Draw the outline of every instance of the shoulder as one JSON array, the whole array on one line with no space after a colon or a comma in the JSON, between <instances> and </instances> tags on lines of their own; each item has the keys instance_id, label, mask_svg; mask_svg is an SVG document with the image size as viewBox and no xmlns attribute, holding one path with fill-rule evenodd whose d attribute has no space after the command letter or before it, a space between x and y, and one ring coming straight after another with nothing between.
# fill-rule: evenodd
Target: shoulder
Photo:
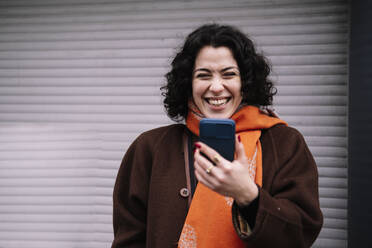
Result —
<instances>
[{"instance_id":1,"label":"shoulder","mask_svg":"<svg viewBox=\"0 0 372 248\"><path fill-rule=\"evenodd\" d=\"M179 139L176 138L178 137L182 137L182 136L185 131L185 125L181 124L172 124L170 125L164 126L156 128L146 131L139 135L135 141L133 142L139 145L144 145L153 147L163 142L170 142L173 140L177 140L179 143Z\"/></svg>"},{"instance_id":2,"label":"shoulder","mask_svg":"<svg viewBox=\"0 0 372 248\"><path fill-rule=\"evenodd\" d=\"M294 157L312 158L312 156L303 136L297 129L281 124L282 125L277 125L268 129L264 130L261 139L263 149L266 149L267 152L278 159L277 161L279 165L286 162L290 160Z\"/></svg>"},{"instance_id":3,"label":"shoulder","mask_svg":"<svg viewBox=\"0 0 372 248\"><path fill-rule=\"evenodd\" d=\"M262 139L270 139L274 144L282 146L284 145L288 145L290 146L294 144L305 143L305 141L303 135L296 129L292 127L281 124L272 127L263 131Z\"/></svg>"},{"instance_id":4,"label":"shoulder","mask_svg":"<svg viewBox=\"0 0 372 248\"><path fill-rule=\"evenodd\" d=\"M146 159L151 157L160 150L165 150L164 147L169 146L175 147L176 145L181 144L180 139L183 134L185 129L185 125L181 124L174 124L166 126L160 127L149 130L142 133L134 140L128 148L124 157L133 158L131 157L137 156L142 157L139 159Z\"/></svg>"},{"instance_id":5,"label":"shoulder","mask_svg":"<svg viewBox=\"0 0 372 248\"><path fill-rule=\"evenodd\" d=\"M270 134L275 136L277 137L288 136L288 135L292 137L302 137L301 133L295 128L293 127L282 124L278 124L270 128L265 130L265 131L270 133Z\"/></svg>"},{"instance_id":6,"label":"shoulder","mask_svg":"<svg viewBox=\"0 0 372 248\"><path fill-rule=\"evenodd\" d=\"M138 139L151 140L158 140L164 137L165 136L181 134L183 133L185 129L185 125L181 124L172 124L170 125L164 126L156 128L146 131L139 135Z\"/></svg>"},{"instance_id":7,"label":"shoulder","mask_svg":"<svg viewBox=\"0 0 372 248\"><path fill-rule=\"evenodd\" d=\"M161 135L167 133L183 132L185 128L185 125L183 124L170 124L170 125L158 127L144 132L139 136L149 136L149 137Z\"/></svg>"}]
</instances>

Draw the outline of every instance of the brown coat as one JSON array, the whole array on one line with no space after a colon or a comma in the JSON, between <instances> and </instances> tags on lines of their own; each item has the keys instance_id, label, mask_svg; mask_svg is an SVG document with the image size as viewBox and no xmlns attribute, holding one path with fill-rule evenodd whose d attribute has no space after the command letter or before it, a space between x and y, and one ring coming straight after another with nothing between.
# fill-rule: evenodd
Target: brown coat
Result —
<instances>
[{"instance_id":1,"label":"brown coat","mask_svg":"<svg viewBox=\"0 0 372 248\"><path fill-rule=\"evenodd\" d=\"M181 124L176 124L148 131L140 135L129 148L123 160L118 173L113 195L114 207L113 219L115 237L111 248L132 247L161 248L176 247L188 209L188 198L183 194L182 189L188 188L185 169L184 148L182 140L186 132L185 126ZM237 233L251 247L309 247L315 240L321 228L323 220L319 205L318 188L318 177L316 165L301 134L295 129L281 125L263 131L261 138L263 157L263 186L260 190L257 213L254 228L249 235L244 234L237 224L240 214L236 207L233 207L233 218Z\"/></svg>"}]
</instances>

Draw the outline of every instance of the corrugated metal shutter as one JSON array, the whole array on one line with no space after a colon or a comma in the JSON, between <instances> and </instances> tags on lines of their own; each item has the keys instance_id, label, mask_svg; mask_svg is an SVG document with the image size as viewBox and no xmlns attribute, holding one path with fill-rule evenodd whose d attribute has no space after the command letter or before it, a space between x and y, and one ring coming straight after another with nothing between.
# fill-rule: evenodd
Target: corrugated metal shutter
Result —
<instances>
[{"instance_id":1,"label":"corrugated metal shutter","mask_svg":"<svg viewBox=\"0 0 372 248\"><path fill-rule=\"evenodd\" d=\"M214 21L236 25L248 33L272 61L274 70L273 79L277 82L279 93L276 99L276 109L284 119L303 133L319 166L321 203L326 222L314 247L346 247L347 233L347 136L346 132L347 96L347 54L348 8L346 1L288 0L266 1L170 1L38 0L32 1L18 0L10 1L2 0L0 4L0 247L62 247L109 247L112 239L112 190L117 170L124 152L135 137L144 130L170 123L163 111L159 90L175 47L180 45L185 35L202 23Z\"/></svg>"}]
</instances>

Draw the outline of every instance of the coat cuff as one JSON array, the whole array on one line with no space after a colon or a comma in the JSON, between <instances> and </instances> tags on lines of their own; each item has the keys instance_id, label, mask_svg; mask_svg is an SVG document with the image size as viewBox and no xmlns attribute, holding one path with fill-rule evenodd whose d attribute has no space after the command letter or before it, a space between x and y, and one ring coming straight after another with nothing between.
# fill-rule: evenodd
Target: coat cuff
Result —
<instances>
[{"instance_id":1,"label":"coat cuff","mask_svg":"<svg viewBox=\"0 0 372 248\"><path fill-rule=\"evenodd\" d=\"M236 231L240 237L244 239L251 235L254 228L258 209L259 203L260 189L258 186L259 190L259 195L248 205L244 206L240 206L234 201L232 208L232 214L233 224L235 228Z\"/></svg>"}]
</instances>

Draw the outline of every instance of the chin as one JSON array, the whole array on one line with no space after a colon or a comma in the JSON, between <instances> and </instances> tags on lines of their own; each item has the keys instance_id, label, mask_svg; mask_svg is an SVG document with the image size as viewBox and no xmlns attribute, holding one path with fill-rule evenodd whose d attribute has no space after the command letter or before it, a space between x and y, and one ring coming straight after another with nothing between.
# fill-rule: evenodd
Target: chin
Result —
<instances>
[{"instance_id":1,"label":"chin","mask_svg":"<svg viewBox=\"0 0 372 248\"><path fill-rule=\"evenodd\" d=\"M210 113L212 114L208 114L204 115L208 118L224 119L226 119L230 118L232 114L231 115L228 113Z\"/></svg>"}]
</instances>

